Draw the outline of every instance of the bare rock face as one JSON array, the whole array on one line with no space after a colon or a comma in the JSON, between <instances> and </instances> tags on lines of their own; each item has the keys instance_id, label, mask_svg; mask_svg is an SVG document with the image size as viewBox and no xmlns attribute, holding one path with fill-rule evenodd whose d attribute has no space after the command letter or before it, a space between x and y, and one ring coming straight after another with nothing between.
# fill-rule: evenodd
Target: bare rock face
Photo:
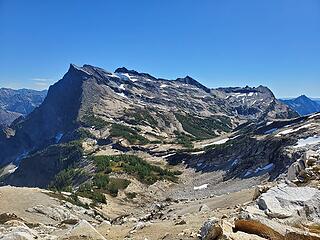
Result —
<instances>
[{"instance_id":1,"label":"bare rock face","mask_svg":"<svg viewBox=\"0 0 320 240\"><path fill-rule=\"evenodd\" d=\"M221 239L223 235L223 232L222 228L219 223L219 220L213 218L206 221L200 230L200 238L203 240L216 240Z\"/></svg>"},{"instance_id":2,"label":"bare rock face","mask_svg":"<svg viewBox=\"0 0 320 240\"><path fill-rule=\"evenodd\" d=\"M210 211L210 208L205 204L204 204L200 206L199 211L200 212L206 212Z\"/></svg>"},{"instance_id":3,"label":"bare rock face","mask_svg":"<svg viewBox=\"0 0 320 240\"><path fill-rule=\"evenodd\" d=\"M5 222L5 229L4 227L1 231L0 229L0 239L7 240L31 240L39 238L39 236L37 232L31 229L22 222L20 221L14 220L9 221Z\"/></svg>"},{"instance_id":4,"label":"bare rock face","mask_svg":"<svg viewBox=\"0 0 320 240\"><path fill-rule=\"evenodd\" d=\"M275 240L308 239L320 239L320 235L316 232L310 231L306 232L306 228L311 229L316 226L319 226L320 214L320 191L317 189L309 187L294 187L283 184L279 184L261 195L256 202L243 209L236 219L234 229L235 232L239 231L269 239Z\"/></svg>"},{"instance_id":5,"label":"bare rock face","mask_svg":"<svg viewBox=\"0 0 320 240\"><path fill-rule=\"evenodd\" d=\"M280 218L301 217L307 220L314 222L320 223L320 191L314 188L306 187L290 187L284 184L273 188L261 195L260 199L258 201L258 205L269 217L276 218Z\"/></svg>"},{"instance_id":6,"label":"bare rock face","mask_svg":"<svg viewBox=\"0 0 320 240\"><path fill-rule=\"evenodd\" d=\"M320 167L320 153L319 151L307 150L304 154L302 158L291 164L292 165L288 168L287 179L293 182L308 182L311 180L318 180L320 179L320 175L319 171Z\"/></svg>"},{"instance_id":7,"label":"bare rock face","mask_svg":"<svg viewBox=\"0 0 320 240\"><path fill-rule=\"evenodd\" d=\"M70 212L69 210L61 206L48 206L38 205L26 210L28 211L26 212L42 214L56 221L60 222L68 220L78 220L78 217Z\"/></svg>"},{"instance_id":8,"label":"bare rock face","mask_svg":"<svg viewBox=\"0 0 320 240\"><path fill-rule=\"evenodd\" d=\"M264 239L279 240L318 240L320 239L319 235L311 233L306 233L305 231L295 228L291 228L287 226L283 225L277 225L271 222L265 223L267 222L251 219L237 219L235 222L234 233L239 231L258 236ZM282 231L278 231L277 227L282 229ZM286 231L281 233L284 229Z\"/></svg>"},{"instance_id":9,"label":"bare rock face","mask_svg":"<svg viewBox=\"0 0 320 240\"><path fill-rule=\"evenodd\" d=\"M102 240L106 240L91 224L84 220L82 220L76 225L63 237L60 239L91 239Z\"/></svg>"}]
</instances>

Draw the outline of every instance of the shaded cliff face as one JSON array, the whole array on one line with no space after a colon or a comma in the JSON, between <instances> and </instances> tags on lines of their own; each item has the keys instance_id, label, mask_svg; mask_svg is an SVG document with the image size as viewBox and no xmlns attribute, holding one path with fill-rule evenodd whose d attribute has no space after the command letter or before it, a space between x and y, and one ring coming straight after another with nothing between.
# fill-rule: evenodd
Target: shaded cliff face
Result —
<instances>
[{"instance_id":1,"label":"shaded cliff face","mask_svg":"<svg viewBox=\"0 0 320 240\"><path fill-rule=\"evenodd\" d=\"M66 133L70 132L77 127L77 118L81 103L82 93L82 83L89 78L87 74L71 65L69 70L61 80L49 88L48 94L43 103L25 118L15 122L11 127L15 132L14 136L10 136L9 138L2 137L0 141L0 148L3 149L0 158L0 165L16 160L30 152L55 143Z\"/></svg>"}]
</instances>

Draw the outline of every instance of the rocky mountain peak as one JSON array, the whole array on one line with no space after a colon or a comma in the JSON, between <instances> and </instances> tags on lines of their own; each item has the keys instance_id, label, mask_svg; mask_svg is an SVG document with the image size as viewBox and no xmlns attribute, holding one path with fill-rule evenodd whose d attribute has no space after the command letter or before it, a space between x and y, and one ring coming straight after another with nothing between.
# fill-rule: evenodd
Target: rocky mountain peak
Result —
<instances>
[{"instance_id":1,"label":"rocky mountain peak","mask_svg":"<svg viewBox=\"0 0 320 240\"><path fill-rule=\"evenodd\" d=\"M150 80L158 80L158 79L151 75L147 73L142 73L135 70L129 70L125 67L120 67L115 70L115 73L126 74L132 75L133 76L142 77L146 78Z\"/></svg>"},{"instance_id":2,"label":"rocky mountain peak","mask_svg":"<svg viewBox=\"0 0 320 240\"><path fill-rule=\"evenodd\" d=\"M90 72L86 71L86 69L82 67L78 67L77 65L71 63L68 70L66 74L72 74L76 73L84 75L88 75L89 76L91 75Z\"/></svg>"},{"instance_id":3,"label":"rocky mountain peak","mask_svg":"<svg viewBox=\"0 0 320 240\"><path fill-rule=\"evenodd\" d=\"M305 95L302 95L298 97L297 96L296 100L301 101L309 101L307 102L313 101Z\"/></svg>"},{"instance_id":4,"label":"rocky mountain peak","mask_svg":"<svg viewBox=\"0 0 320 240\"><path fill-rule=\"evenodd\" d=\"M210 89L206 87L200 83L198 81L187 75L186 77L182 78L177 78L176 81L179 82L186 84L194 85L195 86L203 90L208 93L210 92Z\"/></svg>"},{"instance_id":5,"label":"rocky mountain peak","mask_svg":"<svg viewBox=\"0 0 320 240\"><path fill-rule=\"evenodd\" d=\"M306 96L307 95L302 95L298 97L293 99L286 99L280 100L296 111L301 115L307 115L313 113L319 112L320 110L320 105L315 101L314 101Z\"/></svg>"},{"instance_id":6,"label":"rocky mountain peak","mask_svg":"<svg viewBox=\"0 0 320 240\"><path fill-rule=\"evenodd\" d=\"M115 73L137 73L137 72L133 70L129 70L125 67L119 67L121 68L117 68L115 71Z\"/></svg>"},{"instance_id":7,"label":"rocky mountain peak","mask_svg":"<svg viewBox=\"0 0 320 240\"><path fill-rule=\"evenodd\" d=\"M272 91L267 87L262 85L259 85L256 89L261 92L263 92L269 94L273 97L274 97L274 95Z\"/></svg>"}]
</instances>

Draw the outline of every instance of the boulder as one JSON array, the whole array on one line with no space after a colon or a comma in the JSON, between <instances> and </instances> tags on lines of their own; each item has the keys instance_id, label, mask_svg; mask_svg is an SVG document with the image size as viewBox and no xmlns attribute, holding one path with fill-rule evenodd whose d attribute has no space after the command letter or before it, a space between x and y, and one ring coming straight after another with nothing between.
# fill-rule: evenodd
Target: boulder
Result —
<instances>
[{"instance_id":1,"label":"boulder","mask_svg":"<svg viewBox=\"0 0 320 240\"><path fill-rule=\"evenodd\" d=\"M200 206L199 211L200 212L206 212L210 211L210 208L205 204L204 204Z\"/></svg>"},{"instance_id":2,"label":"boulder","mask_svg":"<svg viewBox=\"0 0 320 240\"><path fill-rule=\"evenodd\" d=\"M28 227L24 224L24 223L16 221L14 222L6 222L8 223L4 231L2 233L0 230L0 240L31 240L39 238L39 237L36 232Z\"/></svg>"},{"instance_id":3,"label":"boulder","mask_svg":"<svg viewBox=\"0 0 320 240\"><path fill-rule=\"evenodd\" d=\"M203 240L217 240L223 237L223 231L221 226L220 225L219 220L215 219L216 218L211 218L204 223L200 230L200 238Z\"/></svg>"},{"instance_id":4,"label":"boulder","mask_svg":"<svg viewBox=\"0 0 320 240\"><path fill-rule=\"evenodd\" d=\"M272 218L277 218L281 219L285 218L296 217L310 221L320 223L320 191L314 188L306 187L290 187L285 184L281 184L277 186L272 188L261 196L258 200L257 203L260 209L264 210L265 214Z\"/></svg>"},{"instance_id":5,"label":"boulder","mask_svg":"<svg viewBox=\"0 0 320 240\"><path fill-rule=\"evenodd\" d=\"M62 206L50 206L38 205L36 206L35 206L26 210L28 212L33 213L37 213L42 214L56 221L61 222L69 219L73 219L78 220L79 218L70 212L70 210Z\"/></svg>"},{"instance_id":6,"label":"boulder","mask_svg":"<svg viewBox=\"0 0 320 240\"><path fill-rule=\"evenodd\" d=\"M71 229L68 232L62 239L91 239L102 240L106 240L94 227L85 220L81 220L80 222Z\"/></svg>"},{"instance_id":7,"label":"boulder","mask_svg":"<svg viewBox=\"0 0 320 240\"><path fill-rule=\"evenodd\" d=\"M0 239L3 240L33 240L35 239L33 235L25 232L13 232L6 234L2 236L0 236Z\"/></svg>"},{"instance_id":8,"label":"boulder","mask_svg":"<svg viewBox=\"0 0 320 240\"><path fill-rule=\"evenodd\" d=\"M317 234L307 233L299 229L286 226L283 225L282 228L283 233L277 231L277 228L273 229L274 225L273 223L269 224L268 225L266 220L266 222L260 222L259 220L247 219L239 219L235 220L235 226L233 229L234 233L239 231L259 236L265 239L276 240L320 240L320 238Z\"/></svg>"}]
</instances>

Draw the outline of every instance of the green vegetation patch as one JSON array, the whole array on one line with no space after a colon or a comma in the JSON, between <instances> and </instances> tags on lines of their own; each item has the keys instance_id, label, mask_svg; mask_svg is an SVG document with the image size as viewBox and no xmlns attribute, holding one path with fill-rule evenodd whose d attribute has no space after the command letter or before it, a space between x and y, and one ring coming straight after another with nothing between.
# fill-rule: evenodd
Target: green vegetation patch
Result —
<instances>
[{"instance_id":1,"label":"green vegetation patch","mask_svg":"<svg viewBox=\"0 0 320 240\"><path fill-rule=\"evenodd\" d=\"M88 130L83 128L79 128L78 130L77 128L75 135L76 133L76 138L78 139L82 139L80 140L90 138L95 139L95 136Z\"/></svg>"},{"instance_id":2,"label":"green vegetation patch","mask_svg":"<svg viewBox=\"0 0 320 240\"><path fill-rule=\"evenodd\" d=\"M131 182L129 180L120 178L110 178L110 183L109 181L108 189L107 189L110 195L116 197L118 194L119 190L123 190L127 188Z\"/></svg>"},{"instance_id":3,"label":"green vegetation patch","mask_svg":"<svg viewBox=\"0 0 320 240\"><path fill-rule=\"evenodd\" d=\"M183 129L187 132L191 134L196 138L201 140L202 139L206 139L211 138L216 136L215 131L219 131L230 132L231 130L231 122L229 118L228 117L220 116L216 116L212 117L204 118L195 117L189 114L184 115L176 113L175 115L177 119L182 125Z\"/></svg>"},{"instance_id":4,"label":"green vegetation patch","mask_svg":"<svg viewBox=\"0 0 320 240\"><path fill-rule=\"evenodd\" d=\"M82 203L79 199L77 194L76 193L72 193L70 196L66 196L59 192L46 192L47 195L53 198L56 198L60 200L69 202L75 205L83 207L87 209L89 209L89 205L87 204Z\"/></svg>"},{"instance_id":5,"label":"green vegetation patch","mask_svg":"<svg viewBox=\"0 0 320 240\"><path fill-rule=\"evenodd\" d=\"M130 128L130 127L119 124L112 124L110 132L110 136L113 137L122 137L128 140L130 144L145 144L149 143L149 140L139 134L138 133L135 129Z\"/></svg>"},{"instance_id":6,"label":"green vegetation patch","mask_svg":"<svg viewBox=\"0 0 320 240\"><path fill-rule=\"evenodd\" d=\"M80 186L76 194L82 197L88 198L92 200L94 204L101 203L107 203L106 198L104 194L104 192L99 189L95 189L92 183L85 183Z\"/></svg>"},{"instance_id":7,"label":"green vegetation patch","mask_svg":"<svg viewBox=\"0 0 320 240\"><path fill-rule=\"evenodd\" d=\"M52 151L55 152L58 154L59 154L59 161L62 166L63 169L65 169L73 165L77 162L82 158L84 152L82 146L82 142L80 141L71 141L73 142L65 143L66 144L53 145L52 148L56 148L58 149ZM51 147L52 146L48 147L51 148Z\"/></svg>"},{"instance_id":8,"label":"green vegetation patch","mask_svg":"<svg viewBox=\"0 0 320 240\"><path fill-rule=\"evenodd\" d=\"M128 192L126 193L125 193L128 199L133 199L137 197L137 193L133 192Z\"/></svg>"},{"instance_id":9,"label":"green vegetation patch","mask_svg":"<svg viewBox=\"0 0 320 240\"><path fill-rule=\"evenodd\" d=\"M108 175L104 173L98 173L94 175L94 176L92 184L87 183L81 186L78 191L80 195L89 198L93 199L99 202L102 202L98 200L102 199L101 198L98 193L102 194L107 193L115 197L118 195L119 190L123 190L126 189L131 182L129 180L120 178L109 178L109 175Z\"/></svg>"},{"instance_id":10,"label":"green vegetation patch","mask_svg":"<svg viewBox=\"0 0 320 240\"><path fill-rule=\"evenodd\" d=\"M186 133L181 133L177 131L175 131L175 133L177 140L178 144L180 144L186 148L191 149L193 148L193 144L192 141L197 140L192 136L184 134Z\"/></svg>"},{"instance_id":11,"label":"green vegetation patch","mask_svg":"<svg viewBox=\"0 0 320 240\"><path fill-rule=\"evenodd\" d=\"M144 122L152 126L157 126L157 122L153 117L150 112L150 110L144 109L134 109L136 110L127 113L126 116L134 119L130 122L132 122L132 124L140 124Z\"/></svg>"},{"instance_id":12,"label":"green vegetation patch","mask_svg":"<svg viewBox=\"0 0 320 240\"><path fill-rule=\"evenodd\" d=\"M94 126L97 129L101 129L107 126L108 126L108 122L99 117L94 116L94 114L92 113L86 113L81 119L81 125L84 127L90 127Z\"/></svg>"},{"instance_id":13,"label":"green vegetation patch","mask_svg":"<svg viewBox=\"0 0 320 240\"><path fill-rule=\"evenodd\" d=\"M75 180L77 178L81 177L82 173L83 174L81 170L77 169L69 168L70 169L65 169L61 171L56 175L54 179L49 186L49 189L60 191L72 191L72 187Z\"/></svg>"},{"instance_id":14,"label":"green vegetation patch","mask_svg":"<svg viewBox=\"0 0 320 240\"><path fill-rule=\"evenodd\" d=\"M161 168L161 167L149 164L149 163L139 157L132 155L118 155L114 156L96 156L92 158L96 166L97 173L103 173L105 174L111 170L111 172L124 172L136 177L140 181L147 184L152 184L159 180L167 179L172 181L176 181L177 177L180 173Z\"/></svg>"}]
</instances>

